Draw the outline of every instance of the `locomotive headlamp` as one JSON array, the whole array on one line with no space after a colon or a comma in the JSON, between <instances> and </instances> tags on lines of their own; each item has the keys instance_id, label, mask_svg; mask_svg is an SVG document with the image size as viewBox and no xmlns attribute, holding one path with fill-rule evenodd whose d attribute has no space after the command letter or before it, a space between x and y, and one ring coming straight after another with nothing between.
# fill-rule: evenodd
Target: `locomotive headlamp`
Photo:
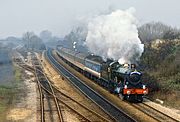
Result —
<instances>
[{"instance_id":1,"label":"locomotive headlamp","mask_svg":"<svg viewBox=\"0 0 180 122\"><path fill-rule=\"evenodd\" d=\"M147 91L143 91L143 94L147 94Z\"/></svg>"},{"instance_id":2,"label":"locomotive headlamp","mask_svg":"<svg viewBox=\"0 0 180 122\"><path fill-rule=\"evenodd\" d=\"M124 89L127 89L127 85L126 86L125 84Z\"/></svg>"},{"instance_id":3,"label":"locomotive headlamp","mask_svg":"<svg viewBox=\"0 0 180 122\"><path fill-rule=\"evenodd\" d=\"M147 86L143 85L143 89L146 89L146 87Z\"/></svg>"},{"instance_id":4,"label":"locomotive headlamp","mask_svg":"<svg viewBox=\"0 0 180 122\"><path fill-rule=\"evenodd\" d=\"M131 92L129 91L127 91L128 96Z\"/></svg>"}]
</instances>

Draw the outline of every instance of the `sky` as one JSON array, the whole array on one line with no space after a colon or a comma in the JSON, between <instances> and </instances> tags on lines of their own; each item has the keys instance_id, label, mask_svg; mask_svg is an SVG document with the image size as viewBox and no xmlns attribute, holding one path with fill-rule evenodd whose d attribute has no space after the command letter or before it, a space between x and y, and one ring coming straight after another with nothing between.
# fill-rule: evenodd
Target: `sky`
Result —
<instances>
[{"instance_id":1,"label":"sky","mask_svg":"<svg viewBox=\"0 0 180 122\"><path fill-rule=\"evenodd\" d=\"M0 39L5 38L9 36L14 36L21 37L23 33L29 31L33 31L37 34L44 30L48 30L52 32L56 36L62 37L68 33L73 28L80 24L82 20L81 18L86 18L86 17L106 12L110 10L116 10L118 9L125 10L133 6L136 10L136 14L135 15L139 21L139 25L149 22L154 21L160 21L166 24L170 25L174 27L180 28L180 0L0 0Z\"/></svg>"}]
</instances>

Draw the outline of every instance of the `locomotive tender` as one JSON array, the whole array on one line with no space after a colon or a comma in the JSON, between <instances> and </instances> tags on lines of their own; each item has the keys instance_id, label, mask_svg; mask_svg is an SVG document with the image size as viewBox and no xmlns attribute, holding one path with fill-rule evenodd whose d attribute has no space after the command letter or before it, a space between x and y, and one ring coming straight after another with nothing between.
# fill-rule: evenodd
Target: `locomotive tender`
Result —
<instances>
[{"instance_id":1,"label":"locomotive tender","mask_svg":"<svg viewBox=\"0 0 180 122\"><path fill-rule=\"evenodd\" d=\"M93 54L81 53L61 46L57 46L57 55L66 63L89 78L93 80L108 90L112 93L117 94L121 99L131 101L142 102L143 100L143 96L147 94L148 94L148 88L143 84L142 83L140 79L142 74L135 69L135 65L131 63L131 67L129 64L120 65L117 61L109 60L108 59L105 63L103 60L100 56L92 55Z\"/></svg>"}]
</instances>

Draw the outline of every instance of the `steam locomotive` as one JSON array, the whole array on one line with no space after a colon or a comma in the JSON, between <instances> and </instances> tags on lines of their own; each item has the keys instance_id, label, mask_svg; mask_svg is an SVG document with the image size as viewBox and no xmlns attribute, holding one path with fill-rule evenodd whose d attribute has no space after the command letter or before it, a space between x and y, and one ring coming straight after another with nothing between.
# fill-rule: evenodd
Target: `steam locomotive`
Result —
<instances>
[{"instance_id":1,"label":"steam locomotive","mask_svg":"<svg viewBox=\"0 0 180 122\"><path fill-rule=\"evenodd\" d=\"M148 89L140 80L142 75L143 74L138 71L137 71L134 64L128 65L130 64L120 64L116 61L111 60L103 61L103 59L99 56L94 55L87 53L82 53L66 48L62 46L57 46L56 51L57 55L66 63L75 69L83 74L90 79L94 80L97 83L111 92L117 95L123 100L133 101L138 102L142 102L143 100L143 96L147 94L148 94Z\"/></svg>"}]
</instances>

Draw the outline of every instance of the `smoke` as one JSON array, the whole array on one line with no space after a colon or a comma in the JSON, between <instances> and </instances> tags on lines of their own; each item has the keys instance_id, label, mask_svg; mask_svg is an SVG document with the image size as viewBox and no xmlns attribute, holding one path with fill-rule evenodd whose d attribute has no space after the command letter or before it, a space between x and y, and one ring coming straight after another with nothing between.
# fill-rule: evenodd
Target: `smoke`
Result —
<instances>
[{"instance_id":1,"label":"smoke","mask_svg":"<svg viewBox=\"0 0 180 122\"><path fill-rule=\"evenodd\" d=\"M111 58L116 59L114 60L119 60L120 63L125 63L125 62L129 63L131 62L138 61L138 60L143 52L144 48L144 45L143 45L138 37L137 23L137 19L134 16L135 10L134 8L130 8L124 11L120 10L113 11L112 13L104 15L101 15L94 18L88 23L88 31L85 43L86 45L92 53L102 56L104 59Z\"/></svg>"}]
</instances>

